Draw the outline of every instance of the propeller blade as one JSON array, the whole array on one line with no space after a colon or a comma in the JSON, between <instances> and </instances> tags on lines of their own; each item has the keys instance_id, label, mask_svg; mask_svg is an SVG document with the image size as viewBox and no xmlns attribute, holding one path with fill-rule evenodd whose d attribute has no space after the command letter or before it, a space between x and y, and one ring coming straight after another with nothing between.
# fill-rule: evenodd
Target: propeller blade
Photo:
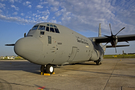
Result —
<instances>
[{"instance_id":1,"label":"propeller blade","mask_svg":"<svg viewBox=\"0 0 135 90\"><path fill-rule=\"evenodd\" d=\"M14 46L16 44L5 44L5 46Z\"/></svg>"},{"instance_id":2,"label":"propeller blade","mask_svg":"<svg viewBox=\"0 0 135 90\"><path fill-rule=\"evenodd\" d=\"M115 46L115 53L117 53L117 50Z\"/></svg>"},{"instance_id":3,"label":"propeller blade","mask_svg":"<svg viewBox=\"0 0 135 90\"><path fill-rule=\"evenodd\" d=\"M102 47L106 46L109 42L108 42Z\"/></svg>"},{"instance_id":4,"label":"propeller blade","mask_svg":"<svg viewBox=\"0 0 135 90\"><path fill-rule=\"evenodd\" d=\"M110 29L111 33L111 37L113 34L111 28L111 24L109 24Z\"/></svg>"},{"instance_id":5,"label":"propeller blade","mask_svg":"<svg viewBox=\"0 0 135 90\"><path fill-rule=\"evenodd\" d=\"M24 33L24 37L26 37L26 33Z\"/></svg>"},{"instance_id":6,"label":"propeller blade","mask_svg":"<svg viewBox=\"0 0 135 90\"><path fill-rule=\"evenodd\" d=\"M115 36L124 29L126 28L124 27L116 34L115 35Z\"/></svg>"},{"instance_id":7,"label":"propeller blade","mask_svg":"<svg viewBox=\"0 0 135 90\"><path fill-rule=\"evenodd\" d=\"M104 35L106 37L110 38L112 36Z\"/></svg>"}]
</instances>

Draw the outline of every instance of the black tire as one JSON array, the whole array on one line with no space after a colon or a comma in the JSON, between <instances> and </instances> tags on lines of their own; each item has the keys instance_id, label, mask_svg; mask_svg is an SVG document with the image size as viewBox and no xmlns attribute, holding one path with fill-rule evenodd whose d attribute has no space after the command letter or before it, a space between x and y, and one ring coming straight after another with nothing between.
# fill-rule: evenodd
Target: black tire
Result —
<instances>
[{"instance_id":1,"label":"black tire","mask_svg":"<svg viewBox=\"0 0 135 90\"><path fill-rule=\"evenodd\" d=\"M98 61L96 61L96 65L100 65L100 62Z\"/></svg>"},{"instance_id":2,"label":"black tire","mask_svg":"<svg viewBox=\"0 0 135 90\"><path fill-rule=\"evenodd\" d=\"M47 65L46 68L46 73L48 73L52 74L54 72L54 68L53 65Z\"/></svg>"},{"instance_id":3,"label":"black tire","mask_svg":"<svg viewBox=\"0 0 135 90\"><path fill-rule=\"evenodd\" d=\"M96 62L96 65L100 65L101 64L101 60L98 60L93 62Z\"/></svg>"}]
</instances>

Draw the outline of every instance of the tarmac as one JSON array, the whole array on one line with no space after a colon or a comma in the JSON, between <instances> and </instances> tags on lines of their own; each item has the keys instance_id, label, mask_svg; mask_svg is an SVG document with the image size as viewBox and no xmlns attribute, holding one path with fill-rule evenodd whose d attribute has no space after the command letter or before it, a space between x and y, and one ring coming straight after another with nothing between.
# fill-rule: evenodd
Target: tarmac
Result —
<instances>
[{"instance_id":1,"label":"tarmac","mask_svg":"<svg viewBox=\"0 0 135 90\"><path fill-rule=\"evenodd\" d=\"M31 63L26 60L0 60L0 90L135 90L135 58L131 59L105 59L103 60L101 65L97 65L93 62L77 63L79 64L71 65L67 65L55 68L55 74L49 76L41 75L40 74L40 65L38 65Z\"/></svg>"}]
</instances>

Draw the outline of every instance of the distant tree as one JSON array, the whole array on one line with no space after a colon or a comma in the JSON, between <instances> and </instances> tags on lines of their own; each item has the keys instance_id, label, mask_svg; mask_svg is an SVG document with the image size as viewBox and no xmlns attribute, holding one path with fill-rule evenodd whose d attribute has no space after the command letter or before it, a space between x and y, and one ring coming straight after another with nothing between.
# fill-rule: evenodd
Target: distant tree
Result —
<instances>
[{"instance_id":1,"label":"distant tree","mask_svg":"<svg viewBox=\"0 0 135 90\"><path fill-rule=\"evenodd\" d=\"M5 58L4 56L4 59L8 59L7 55Z\"/></svg>"}]
</instances>

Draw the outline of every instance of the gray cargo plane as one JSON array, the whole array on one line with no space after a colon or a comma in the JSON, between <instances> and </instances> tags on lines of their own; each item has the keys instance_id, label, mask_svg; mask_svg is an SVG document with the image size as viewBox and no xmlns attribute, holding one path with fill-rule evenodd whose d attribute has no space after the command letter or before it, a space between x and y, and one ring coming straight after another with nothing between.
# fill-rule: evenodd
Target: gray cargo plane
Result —
<instances>
[{"instance_id":1,"label":"gray cargo plane","mask_svg":"<svg viewBox=\"0 0 135 90\"><path fill-rule=\"evenodd\" d=\"M6 46L14 46L14 50L16 54L33 63L41 65L41 73L43 76L44 72L52 74L54 71L54 66L57 65L69 64L82 62L89 61L94 61L98 65L100 64L103 58L105 50L108 47L119 47L128 46L126 45L117 45L117 42L121 42L126 41L126 42L130 41L135 40L135 34L129 35L121 35L117 36L118 33L123 30L125 27L123 28L116 34L114 36L111 29L111 25L109 24L111 32L111 36L107 36L107 35L101 37L101 28L99 23L99 37L96 37L88 38L79 34L76 32L64 26L58 24L50 23L39 23L33 26L33 28L27 33L27 36L25 32L24 36L25 37L20 39L14 44L6 44ZM112 46L107 46L107 45L110 41L111 45ZM107 43L104 45L100 44L102 43Z\"/></svg>"}]
</instances>

